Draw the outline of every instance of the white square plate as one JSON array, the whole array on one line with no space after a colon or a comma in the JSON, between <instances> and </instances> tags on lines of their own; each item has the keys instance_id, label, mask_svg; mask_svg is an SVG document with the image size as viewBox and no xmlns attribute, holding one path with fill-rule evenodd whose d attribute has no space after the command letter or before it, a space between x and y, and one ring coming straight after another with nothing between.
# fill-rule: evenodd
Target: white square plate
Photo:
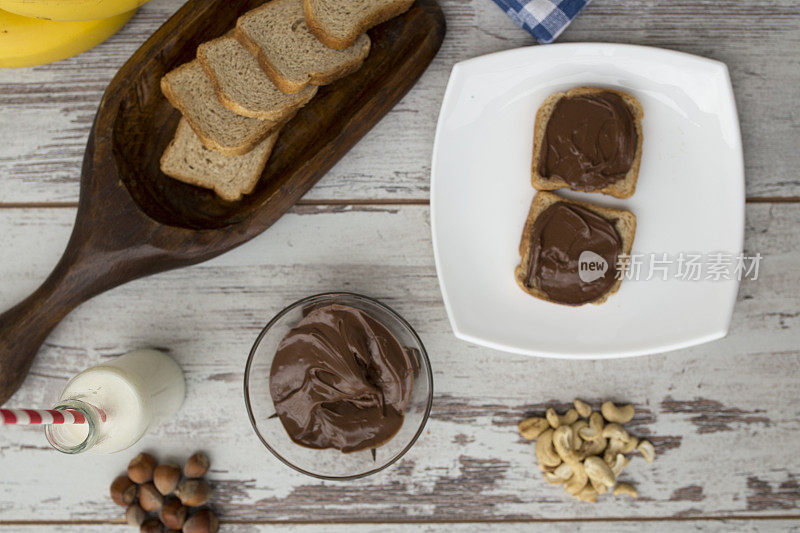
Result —
<instances>
[{"instance_id":1,"label":"white square plate","mask_svg":"<svg viewBox=\"0 0 800 533\"><path fill-rule=\"evenodd\" d=\"M632 254L666 254L724 252L735 256L742 252L744 224L744 169L738 118L727 68L723 63L673 51L629 45L588 43L538 46L507 51L462 62L454 66L440 113L432 161L431 210L434 250L441 289L454 332L461 339L502 350L531 355L571 358L621 357L675 350L726 336L738 290L737 279L685 281L673 277L623 281L620 291L603 304L569 307L541 301L521 291L513 276L522 229L534 192L530 182L534 113L549 94L584 85L618 88L637 96L645 110L643 156L636 194L626 201L599 194L554 192L605 206L630 209L639 220Z\"/></svg>"}]
</instances>

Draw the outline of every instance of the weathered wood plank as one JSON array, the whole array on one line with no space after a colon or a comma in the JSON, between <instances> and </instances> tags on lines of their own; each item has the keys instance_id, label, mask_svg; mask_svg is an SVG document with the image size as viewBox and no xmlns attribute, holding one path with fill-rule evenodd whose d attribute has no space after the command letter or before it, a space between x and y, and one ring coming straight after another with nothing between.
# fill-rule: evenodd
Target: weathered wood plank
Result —
<instances>
[{"instance_id":1,"label":"weathered wood plank","mask_svg":"<svg viewBox=\"0 0 800 533\"><path fill-rule=\"evenodd\" d=\"M617 2L595 0L562 36L561 41L616 41L667 47L708 56L730 64L741 117L747 164L748 194L752 196L800 196L800 157L795 140L800 132L800 16L795 0L755 0L744 5L738 0L683 2L658 2L654 0L628 0ZM80 164L88 132L104 88L127 57L182 4L182 0L155 0L144 6L124 30L103 45L76 58L32 69L0 71L0 203L76 201ZM436 120L450 69L455 62L487 53L533 44L531 36L519 29L489 0L441 0L448 21L448 35L438 56L416 88L307 196L312 199L398 198L428 198L430 158Z\"/></svg>"},{"instance_id":2,"label":"weathered wood plank","mask_svg":"<svg viewBox=\"0 0 800 533\"><path fill-rule=\"evenodd\" d=\"M48 340L27 382L10 403L21 406L49 406L70 376L105 357L146 345L169 349L186 370L189 388L186 404L175 420L159 427L129 452L110 456L62 456L49 450L38 428L11 428L0 433L0 521L40 519L69 520L110 520L120 512L106 497L108 483L137 450L152 450L163 458L177 459L200 447L211 455L217 495L214 504L227 521L324 521L479 520L547 518L726 517L733 515L798 515L800 506L800 459L795 452L799 438L800 274L798 270L800 205L749 205L746 249L766 255L759 280L743 283L730 336L721 341L681 352L625 360L585 361L543 360L505 354L463 343L453 338L441 301L432 258L427 206L300 207L250 244L203 265L136 281L90 301L70 315ZM417 328L430 353L435 375L436 401L426 433L400 464L368 479L349 483L319 482L290 471L267 453L252 433L244 411L241 380L246 355L261 326L283 306L307 294L340 288L372 295L392 305ZM605 398L632 401L640 408L633 429L656 442L660 454L654 468L636 459L623 476L637 485L643 498L633 502L606 498L598 505L578 504L538 477L531 447L516 435L517 420L554 402L569 402L576 395L595 402ZM9 306L31 290L54 264L67 238L74 213L73 209L2 209L0 213L0 291L0 308ZM199 422L210 407L220 414L205 422Z\"/></svg>"},{"instance_id":3,"label":"weathered wood plank","mask_svg":"<svg viewBox=\"0 0 800 533\"><path fill-rule=\"evenodd\" d=\"M509 533L640 533L643 529L648 531L695 532L729 532L734 530L741 533L755 533L765 531L800 531L800 526L796 520L775 520L729 520L655 521L639 522L633 521L583 522L529 522L410 524L347 524L343 525L327 524L266 524L222 523L221 532L234 531L241 533L275 532L280 533L326 533L337 532L360 533L398 533L412 531L416 533L478 533L494 531L501 531ZM0 523L0 531L18 531L22 533L45 533L67 531L79 531L85 533L129 533L133 530L128 525L90 525L84 524L22 525L4 526Z\"/></svg>"}]
</instances>

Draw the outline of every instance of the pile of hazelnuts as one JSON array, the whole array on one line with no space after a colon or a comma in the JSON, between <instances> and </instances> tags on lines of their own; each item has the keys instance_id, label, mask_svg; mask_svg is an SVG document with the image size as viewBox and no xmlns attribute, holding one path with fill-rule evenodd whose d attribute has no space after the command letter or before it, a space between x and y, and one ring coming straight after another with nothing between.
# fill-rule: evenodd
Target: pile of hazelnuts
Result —
<instances>
[{"instance_id":1,"label":"pile of hazelnuts","mask_svg":"<svg viewBox=\"0 0 800 533\"><path fill-rule=\"evenodd\" d=\"M171 463L158 464L153 456L142 452L129 463L126 474L116 478L111 485L110 493L114 502L127 508L125 516L129 524L140 528L140 533L178 533L215 533L219 530L218 518L209 508L196 509L205 505L209 501L211 494L211 487L204 478L211 464L205 454L197 452L186 461L182 471L179 466Z\"/></svg>"}]
</instances>

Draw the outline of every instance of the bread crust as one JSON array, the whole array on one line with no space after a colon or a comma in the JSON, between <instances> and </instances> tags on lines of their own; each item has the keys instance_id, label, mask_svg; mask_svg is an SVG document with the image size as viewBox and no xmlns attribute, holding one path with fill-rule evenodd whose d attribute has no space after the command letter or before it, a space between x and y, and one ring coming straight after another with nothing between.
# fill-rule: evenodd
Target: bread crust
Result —
<instances>
[{"instance_id":1,"label":"bread crust","mask_svg":"<svg viewBox=\"0 0 800 533\"><path fill-rule=\"evenodd\" d=\"M283 76L270 61L262 47L256 42L244 31L240 28L238 20L234 33L237 40L252 54L256 57L261 67L273 83L283 92L287 94L297 94L310 84L319 86L329 84L360 69L364 61L370 52L371 42L367 35L360 56L355 61L328 72L312 72L307 74L305 79L299 81Z\"/></svg>"},{"instance_id":2,"label":"bread crust","mask_svg":"<svg viewBox=\"0 0 800 533\"><path fill-rule=\"evenodd\" d=\"M614 89L585 86L571 89L565 92L560 92L550 95L538 109L535 120L532 167L532 184L535 189L542 191L548 191L563 188L571 188L566 182L560 179L549 179L540 175L538 169L542 153L542 146L546 128L556 104L561 98L609 92L619 95L628 107L633 115L638 139L635 155L630 169L624 178L601 189L583 192L597 192L623 199L631 197L635 193L641 162L643 142L642 120L644 116L644 111L638 99L626 92Z\"/></svg>"},{"instance_id":3,"label":"bread crust","mask_svg":"<svg viewBox=\"0 0 800 533\"><path fill-rule=\"evenodd\" d=\"M537 193L532 202L523 230L519 246L520 263L515 269L515 278L521 289L535 297L549 302L576 307L590 303L599 305L605 302L609 297L617 292L622 282L622 276L620 276L608 291L593 301L577 304L563 303L551 299L537 287L526 287L525 282L529 268L531 256L531 233L535 221L542 212L550 206L559 202L580 206L608 220L615 220L614 226L618 233L622 242L621 254L628 256L631 252L636 230L636 218L634 214L626 210L607 208L602 207L586 202L567 199L553 193L543 191Z\"/></svg>"},{"instance_id":4,"label":"bread crust","mask_svg":"<svg viewBox=\"0 0 800 533\"><path fill-rule=\"evenodd\" d=\"M399 0L381 7L367 17L355 23L352 31L344 37L334 35L326 29L324 23L320 20L319 15L314 9L313 0L303 0L303 9L307 26L317 39L330 48L339 49L346 49L353 45L359 36L371 28L402 14L413 6L414 0Z\"/></svg>"},{"instance_id":5,"label":"bread crust","mask_svg":"<svg viewBox=\"0 0 800 533\"><path fill-rule=\"evenodd\" d=\"M211 63L210 59L206 55L204 46L207 43L202 43L197 50L197 59L211 82L212 86L217 97L221 104L226 108L242 116L283 123L295 114L311 100L316 95L317 89L313 88L305 98L293 104L289 103L283 106L269 111L259 112L255 112L241 105L237 102L229 98L227 94L223 91L217 75ZM229 37L236 38L233 31L218 39ZM287 93L282 90L285 94L299 94L302 89L296 93Z\"/></svg>"},{"instance_id":6,"label":"bread crust","mask_svg":"<svg viewBox=\"0 0 800 533\"><path fill-rule=\"evenodd\" d=\"M178 96L173 92L168 79L169 73L160 79L160 85L162 92L167 99L175 108L179 110L200 139L207 148L218 151L224 155L232 156L241 155L248 153L259 143L271 134L281 128L285 124L269 121L264 121L263 127L257 131L241 144L236 146L226 146L222 145L214 139L206 136L192 118ZM190 67L191 62L178 67L170 72L177 72Z\"/></svg>"},{"instance_id":7,"label":"bread crust","mask_svg":"<svg viewBox=\"0 0 800 533\"><path fill-rule=\"evenodd\" d=\"M196 177L176 172L167 172L165 169L166 161L178 140L181 128L183 125L181 120L174 136L160 158L160 169L167 175L182 182L199 187L208 189L209 187L205 184L200 182ZM240 200L244 195L249 194L254 190L260 179L255 179L250 182L247 187L240 189L237 194L229 194L226 188L214 186L210 188L221 198L226 201L233 202ZM275 131L270 137L269 141L270 145L261 158L258 165L262 169L259 174L259 178L270 157L275 144L279 135L279 131ZM185 124L190 125L187 119Z\"/></svg>"}]
</instances>

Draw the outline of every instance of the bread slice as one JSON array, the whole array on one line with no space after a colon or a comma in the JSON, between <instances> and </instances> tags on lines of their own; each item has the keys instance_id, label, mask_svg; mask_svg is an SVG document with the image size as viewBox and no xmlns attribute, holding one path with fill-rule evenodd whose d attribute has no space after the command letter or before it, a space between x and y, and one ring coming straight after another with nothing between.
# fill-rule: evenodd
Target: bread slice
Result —
<instances>
[{"instance_id":1,"label":"bread slice","mask_svg":"<svg viewBox=\"0 0 800 533\"><path fill-rule=\"evenodd\" d=\"M270 135L247 154L236 156L226 156L205 147L193 130L186 119L181 119L174 137L162 156L160 163L162 171L167 175L180 181L212 190L224 200L233 201L239 200L243 195L252 192L259 180L279 134L278 130Z\"/></svg>"},{"instance_id":2,"label":"bread slice","mask_svg":"<svg viewBox=\"0 0 800 533\"><path fill-rule=\"evenodd\" d=\"M306 22L310 30L322 43L331 48L340 49L348 48L354 44L359 36L371 28L405 12L410 8L415 0L303 0L303 6Z\"/></svg>"},{"instance_id":3,"label":"bread slice","mask_svg":"<svg viewBox=\"0 0 800 533\"><path fill-rule=\"evenodd\" d=\"M519 247L521 261L515 270L515 278L519 286L526 292L540 299L563 305L581 306L585 304L568 304L552 300L541 290L535 286L530 288L526 286L525 282L530 265L531 253L531 234L534 223L540 214L553 204L560 202L580 206L608 220L615 220L614 226L620 237L622 244L620 253L624 255L630 255L636 231L636 218L634 214L626 210L604 208L585 202L570 200L549 192L538 192L532 202L522 235ZM586 303L600 304L606 301L610 296L618 291L622 281L622 276L619 276L614 285L598 299Z\"/></svg>"},{"instance_id":4,"label":"bread slice","mask_svg":"<svg viewBox=\"0 0 800 533\"><path fill-rule=\"evenodd\" d=\"M259 65L257 59L240 44L232 33L202 44L197 49L197 58L208 76L218 98L224 107L242 116L282 122L311 100L317 91L317 86L309 86L295 95L288 95L279 90L269 79Z\"/></svg>"},{"instance_id":5,"label":"bread slice","mask_svg":"<svg viewBox=\"0 0 800 533\"><path fill-rule=\"evenodd\" d=\"M277 87L285 93L296 94L309 85L326 85L359 69L370 51L370 38L364 34L358 37L352 46L343 50L334 50L321 43L309 30L305 21L301 0L272 0L240 17L237 22L235 36L258 60L262 68Z\"/></svg>"},{"instance_id":6,"label":"bread slice","mask_svg":"<svg viewBox=\"0 0 800 533\"><path fill-rule=\"evenodd\" d=\"M277 122L241 116L224 107L216 96L211 82L198 61L193 60L166 74L161 81L162 92L173 105L178 108L205 146L229 156L246 154L283 124Z\"/></svg>"},{"instance_id":7,"label":"bread slice","mask_svg":"<svg viewBox=\"0 0 800 533\"><path fill-rule=\"evenodd\" d=\"M555 93L548 97L539 109L536 115L534 130L533 161L532 166L532 184L535 189L545 191L571 187L561 179L552 179L541 176L538 171L542 150L542 144L548 123L557 103L561 98L591 94L610 92L619 95L633 114L638 140L635 155L631 167L625 177L603 188L591 192L599 192L619 198L628 198L634 194L636 187L641 161L643 140L642 123L644 111L639 101L634 96L622 91L611 89L595 87L578 87L565 92Z\"/></svg>"}]
</instances>

